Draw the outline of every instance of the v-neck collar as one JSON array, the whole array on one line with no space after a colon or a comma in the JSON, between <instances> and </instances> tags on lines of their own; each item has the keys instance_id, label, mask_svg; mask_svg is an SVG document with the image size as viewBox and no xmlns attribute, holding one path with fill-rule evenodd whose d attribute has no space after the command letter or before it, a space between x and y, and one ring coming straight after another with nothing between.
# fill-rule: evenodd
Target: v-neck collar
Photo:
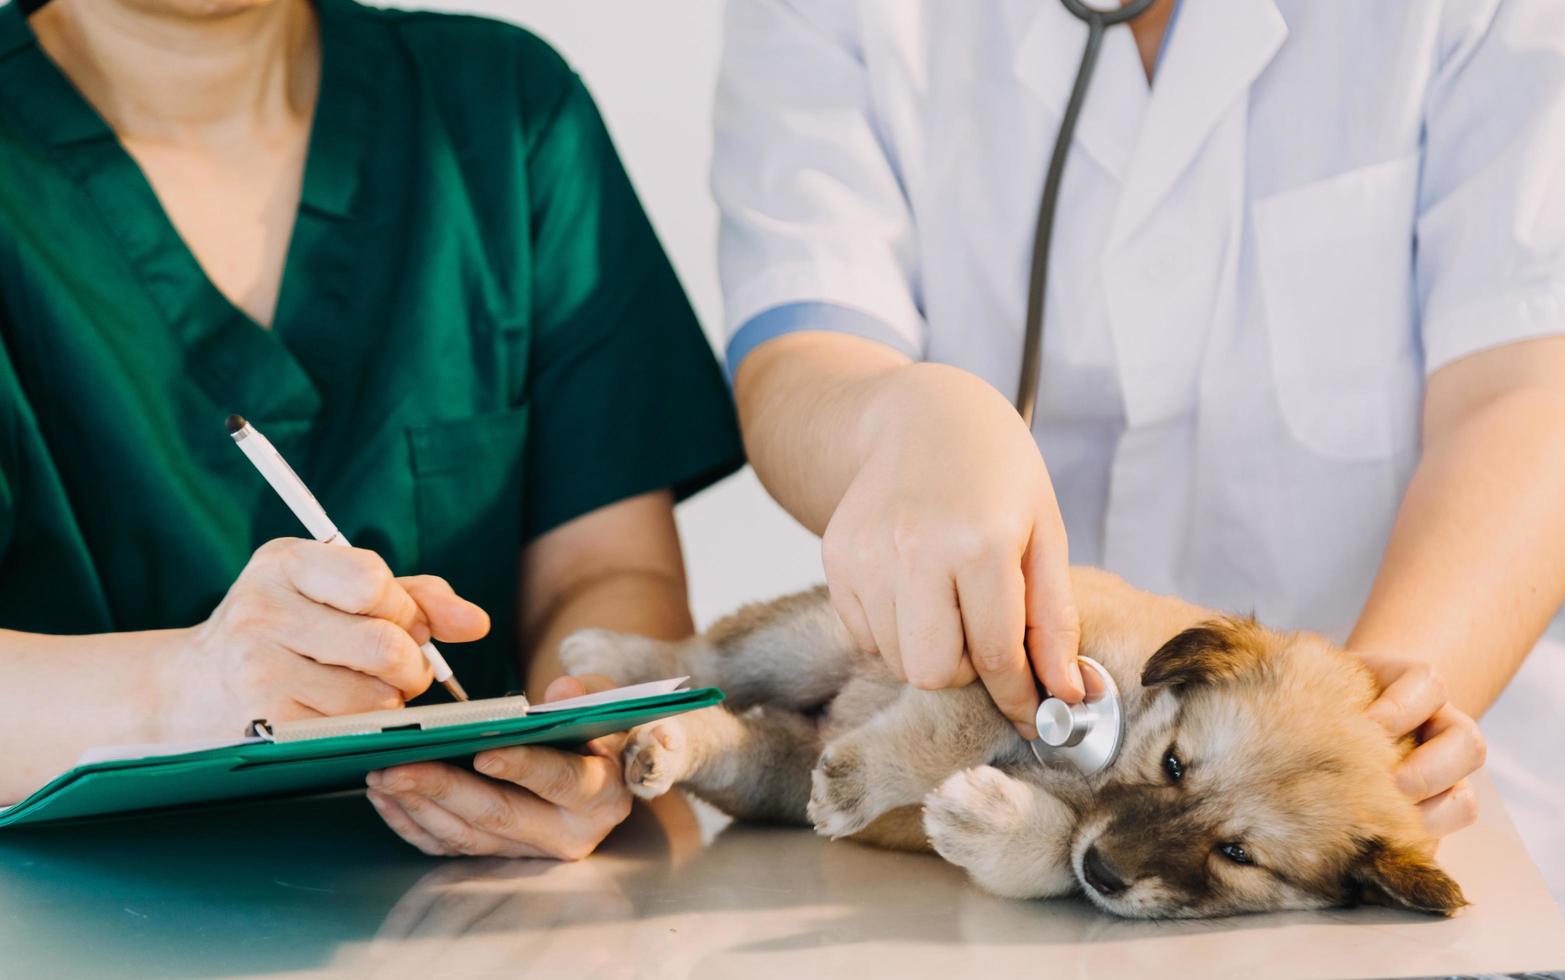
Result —
<instances>
[{"instance_id":1,"label":"v-neck collar","mask_svg":"<svg viewBox=\"0 0 1565 980\"><path fill-rule=\"evenodd\" d=\"M351 218L362 179L369 134L373 131L380 102L373 65L382 53L377 37L366 35L349 40L342 21L355 13L353 0L312 0L318 15L322 64L300 204L322 214ZM13 1L0 7L0 71L26 71L25 85L11 86L4 107L22 133L51 149L118 140L112 129L41 48L21 6ZM80 177L80 167L71 167L72 173Z\"/></svg>"},{"instance_id":2,"label":"v-neck collar","mask_svg":"<svg viewBox=\"0 0 1565 980\"><path fill-rule=\"evenodd\" d=\"M217 289L166 214L149 181L109 126L40 47L20 7L14 2L0 8L0 87L11 94L0 106L20 135L40 145L84 190L119 243L156 308L186 348L188 372L218 408L265 420L310 420L319 413L323 397L318 384L286 342L318 322L342 327L351 299L343 283L352 277L354 248L347 233L363 211L362 188L380 103L374 65L384 64L386 37L343 22L356 14L352 0L315 0L320 34L321 76L310 133L298 209L289 242L272 330L264 330Z\"/></svg>"}]
</instances>

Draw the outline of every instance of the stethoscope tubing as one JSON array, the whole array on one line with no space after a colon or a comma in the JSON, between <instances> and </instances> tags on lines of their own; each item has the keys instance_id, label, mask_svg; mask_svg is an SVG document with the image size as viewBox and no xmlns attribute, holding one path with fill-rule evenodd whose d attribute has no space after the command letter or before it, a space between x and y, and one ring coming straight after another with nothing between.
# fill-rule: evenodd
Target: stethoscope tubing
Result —
<instances>
[{"instance_id":1,"label":"stethoscope tubing","mask_svg":"<svg viewBox=\"0 0 1565 980\"><path fill-rule=\"evenodd\" d=\"M1050 157L1034 232L1021 367L1015 406L1028 428L1033 425L1037 391L1042 365L1044 306L1055 213L1066 160L1107 28L1131 20L1147 10L1156 0L1137 0L1119 8L1099 10L1080 0L1060 0L1067 10L1087 25L1088 37Z\"/></svg>"}]
</instances>

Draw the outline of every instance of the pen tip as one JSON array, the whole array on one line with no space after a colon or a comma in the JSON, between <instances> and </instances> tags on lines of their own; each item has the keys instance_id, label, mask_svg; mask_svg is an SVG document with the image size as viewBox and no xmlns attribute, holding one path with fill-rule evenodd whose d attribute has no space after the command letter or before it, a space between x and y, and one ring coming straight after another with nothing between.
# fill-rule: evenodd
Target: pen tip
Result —
<instances>
[{"instance_id":1,"label":"pen tip","mask_svg":"<svg viewBox=\"0 0 1565 980\"><path fill-rule=\"evenodd\" d=\"M241 416L237 414L230 414L226 420L226 427L229 434L234 435L238 434L247 424L246 420Z\"/></svg>"}]
</instances>

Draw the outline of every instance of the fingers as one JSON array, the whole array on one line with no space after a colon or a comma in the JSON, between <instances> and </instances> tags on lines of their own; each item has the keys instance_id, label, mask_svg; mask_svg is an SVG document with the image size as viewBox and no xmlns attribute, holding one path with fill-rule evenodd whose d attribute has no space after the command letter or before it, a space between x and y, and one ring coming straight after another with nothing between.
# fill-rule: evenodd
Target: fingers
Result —
<instances>
[{"instance_id":1,"label":"fingers","mask_svg":"<svg viewBox=\"0 0 1565 980\"><path fill-rule=\"evenodd\" d=\"M1418 804L1426 829L1433 837L1442 837L1472 825L1477 821L1479 807L1476 793L1465 779L1443 792L1423 801Z\"/></svg>"},{"instance_id":2,"label":"fingers","mask_svg":"<svg viewBox=\"0 0 1565 980\"><path fill-rule=\"evenodd\" d=\"M370 789L367 793L367 799L388 827L410 844L429 856L441 856L448 853L443 843L410 816L394 797Z\"/></svg>"},{"instance_id":3,"label":"fingers","mask_svg":"<svg viewBox=\"0 0 1565 980\"><path fill-rule=\"evenodd\" d=\"M528 790L543 800L569 810L584 809L598 802L609 792L622 785L621 771L617 765L609 767L603 758L540 746L515 746L481 752L474 760L475 768L484 775L509 782Z\"/></svg>"},{"instance_id":4,"label":"fingers","mask_svg":"<svg viewBox=\"0 0 1565 980\"><path fill-rule=\"evenodd\" d=\"M481 607L457 595L452 587L442 577L423 575L404 577L396 580L422 611L434 639L455 643L470 642L480 639L489 633L491 619Z\"/></svg>"},{"instance_id":5,"label":"fingers","mask_svg":"<svg viewBox=\"0 0 1565 980\"><path fill-rule=\"evenodd\" d=\"M1026 586L1026 646L1033 668L1051 695L1072 703L1081 701L1086 692L1077 659L1080 636L1080 624L1070 578L1066 535L1051 494L1048 508L1039 515L1023 563Z\"/></svg>"},{"instance_id":6,"label":"fingers","mask_svg":"<svg viewBox=\"0 0 1565 980\"><path fill-rule=\"evenodd\" d=\"M544 701L549 702L559 701L587 695L590 691L588 685L583 682L582 678L570 675L562 675L551 682L546 689Z\"/></svg>"},{"instance_id":7,"label":"fingers","mask_svg":"<svg viewBox=\"0 0 1565 980\"><path fill-rule=\"evenodd\" d=\"M324 605L302 601L295 597L288 616L275 624L275 640L281 645L317 663L346 668L394 687L407 700L425 691L433 680L431 668L415 640L404 629L386 620L348 614Z\"/></svg>"},{"instance_id":8,"label":"fingers","mask_svg":"<svg viewBox=\"0 0 1565 980\"><path fill-rule=\"evenodd\" d=\"M287 584L309 599L350 614L378 618L394 623L422 642L429 637L429 625L420 607L392 575L384 560L374 552L304 540L291 540L279 545L275 542L263 547L263 551L276 545L279 555L278 567Z\"/></svg>"},{"instance_id":9,"label":"fingers","mask_svg":"<svg viewBox=\"0 0 1565 980\"><path fill-rule=\"evenodd\" d=\"M630 797L623 785L605 778L618 764L598 757L578 757L591 762L605 791L593 796L586 805L575 810L558 806L515 784L496 780L440 763L421 763L396 767L367 777L371 791L392 798L424 835L435 840L443 853L548 856L572 860L583 857L630 812ZM551 783L552 790L562 795L590 796ZM418 847L429 842L416 834L407 838ZM540 767L517 762L517 770L540 771ZM589 782L596 777L590 772L580 775ZM395 814L386 817L390 824Z\"/></svg>"},{"instance_id":10,"label":"fingers","mask_svg":"<svg viewBox=\"0 0 1565 980\"><path fill-rule=\"evenodd\" d=\"M288 668L294 675L289 689L299 692L293 696L296 702L316 713L331 716L400 708L405 703L402 693L396 688L379 680L343 667L324 665L303 657L292 657Z\"/></svg>"},{"instance_id":11,"label":"fingers","mask_svg":"<svg viewBox=\"0 0 1565 980\"><path fill-rule=\"evenodd\" d=\"M969 654L975 670L999 708L1026 738L1036 738L1035 715L1040 701L1034 676L1023 641L1026 631L1025 592L1026 584L1019 566L989 563L970 568L959 575L957 581L960 609Z\"/></svg>"},{"instance_id":12,"label":"fingers","mask_svg":"<svg viewBox=\"0 0 1565 980\"><path fill-rule=\"evenodd\" d=\"M1394 736L1400 736L1410 733L1431 719L1447 702L1447 692L1442 678L1432 666L1422 661L1409 661L1406 667L1396 675L1367 710L1368 714Z\"/></svg>"},{"instance_id":13,"label":"fingers","mask_svg":"<svg viewBox=\"0 0 1565 980\"><path fill-rule=\"evenodd\" d=\"M855 592L844 586L828 581L828 589L832 605L854 642L862 651L873 654L878 652L873 633L870 628L863 606Z\"/></svg>"},{"instance_id":14,"label":"fingers","mask_svg":"<svg viewBox=\"0 0 1565 980\"><path fill-rule=\"evenodd\" d=\"M425 853L433 856L478 855L493 855L507 857L546 857L544 852L525 842L503 838L474 825L431 799L415 794L388 796L372 791L366 795L388 825L406 840Z\"/></svg>"},{"instance_id":15,"label":"fingers","mask_svg":"<svg viewBox=\"0 0 1565 980\"><path fill-rule=\"evenodd\" d=\"M865 617L872 635L872 649L876 651L898 679L905 680L907 676L900 647L896 611L893 595L889 592L882 597L874 598L860 595L860 601L865 611Z\"/></svg>"},{"instance_id":16,"label":"fingers","mask_svg":"<svg viewBox=\"0 0 1565 980\"><path fill-rule=\"evenodd\" d=\"M1464 713L1448 704L1438 708L1420 732L1421 742L1393 771L1398 785L1409 797L1420 802L1432 799L1452 788L1483 765L1486 755L1486 744L1476 722Z\"/></svg>"},{"instance_id":17,"label":"fingers","mask_svg":"<svg viewBox=\"0 0 1565 980\"><path fill-rule=\"evenodd\" d=\"M481 608L456 595L447 582L431 575L395 579L383 560L374 552L300 539L277 539L258 548L249 571L280 587L264 602L286 605L286 614L273 617L280 632L275 638L286 647L324 664L346 667L380 679L411 699L426 690L434 678L419 646L433 637L454 642L473 641L487 634L490 620ZM301 597L309 602L300 605L290 601Z\"/></svg>"},{"instance_id":18,"label":"fingers","mask_svg":"<svg viewBox=\"0 0 1565 980\"><path fill-rule=\"evenodd\" d=\"M911 686L929 690L938 690L951 686L964 648L962 619L957 604L956 587L942 566L929 562L904 566L896 574L896 631L903 669Z\"/></svg>"},{"instance_id":19,"label":"fingers","mask_svg":"<svg viewBox=\"0 0 1565 980\"><path fill-rule=\"evenodd\" d=\"M554 702L609 690L617 686L613 680L601 674L584 674L580 675L562 675L550 683L546 689L544 702Z\"/></svg>"},{"instance_id":20,"label":"fingers","mask_svg":"<svg viewBox=\"0 0 1565 980\"><path fill-rule=\"evenodd\" d=\"M833 607L857 646L866 653L878 655L898 680L906 680L898 639L894 589L888 576L898 563L893 560L881 560L875 547L838 528L843 511L839 508L822 537L822 562Z\"/></svg>"},{"instance_id":21,"label":"fingers","mask_svg":"<svg viewBox=\"0 0 1565 980\"><path fill-rule=\"evenodd\" d=\"M546 690L544 699L546 703L577 697L612 689L617 686L610 678L602 675L590 675L560 676L550 683ZM615 760L615 767L629 734L621 732L602 736L587 743L581 750L585 753Z\"/></svg>"}]
</instances>

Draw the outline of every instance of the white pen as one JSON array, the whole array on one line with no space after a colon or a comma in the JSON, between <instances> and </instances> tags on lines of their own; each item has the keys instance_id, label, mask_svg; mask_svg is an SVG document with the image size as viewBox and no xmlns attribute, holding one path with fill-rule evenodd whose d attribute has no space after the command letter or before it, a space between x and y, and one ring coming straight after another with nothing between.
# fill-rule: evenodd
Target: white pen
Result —
<instances>
[{"instance_id":1,"label":"white pen","mask_svg":"<svg viewBox=\"0 0 1565 980\"><path fill-rule=\"evenodd\" d=\"M272 444L240 415L230 415L226 423L228 431L234 441L292 512L305 526L313 538L321 543L349 547L349 542L329 518L315 497ZM433 671L434 678L458 701L469 701L468 697L441 653L431 642L425 642L421 648Z\"/></svg>"}]
</instances>

